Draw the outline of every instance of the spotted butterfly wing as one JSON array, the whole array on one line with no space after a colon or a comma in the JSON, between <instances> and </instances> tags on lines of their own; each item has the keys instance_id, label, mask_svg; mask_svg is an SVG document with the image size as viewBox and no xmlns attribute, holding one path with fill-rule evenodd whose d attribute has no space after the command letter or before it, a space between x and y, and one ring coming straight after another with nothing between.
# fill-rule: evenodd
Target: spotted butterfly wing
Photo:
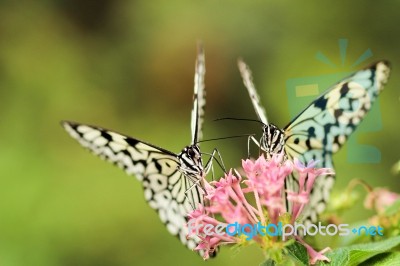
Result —
<instances>
[{"instance_id":1,"label":"spotted butterfly wing","mask_svg":"<svg viewBox=\"0 0 400 266\"><path fill-rule=\"evenodd\" d=\"M204 118L204 111L206 102L205 101L205 87L204 83L205 71L205 60L204 53L202 50L201 46L199 46L199 50L197 58L195 76L194 81L193 110L192 108L191 120L192 144L198 143L202 138L202 127Z\"/></svg>"},{"instance_id":2,"label":"spotted butterfly wing","mask_svg":"<svg viewBox=\"0 0 400 266\"><path fill-rule=\"evenodd\" d=\"M314 101L282 130L271 124L266 123L266 115L258 97L254 97L257 93L252 83L251 72L245 64L240 61L239 66L243 79L257 114L264 124L263 131L263 139L260 143L261 149L267 152L279 152L283 150L289 158L297 158L306 163L313 159L318 161L317 166L333 168L332 154L338 151L365 116L386 83L389 76L390 68L388 61L380 61L366 68L355 73L332 87ZM306 222L316 222L318 214L324 210L335 180L332 175L319 177L314 186L310 200L303 212ZM293 191L298 189L295 177L291 176L286 181L286 188Z\"/></svg>"},{"instance_id":3,"label":"spotted butterfly wing","mask_svg":"<svg viewBox=\"0 0 400 266\"><path fill-rule=\"evenodd\" d=\"M254 108L257 115L263 125L262 127L263 133L262 137L259 143L254 139L253 140L266 154L268 156L272 153L280 153L283 149L284 143L283 132L272 124L268 123L266 112L260 101L260 98L258 94L254 85L252 76L249 67L241 60L238 61L238 66L243 79L244 84L247 89Z\"/></svg>"},{"instance_id":4,"label":"spotted butterfly wing","mask_svg":"<svg viewBox=\"0 0 400 266\"><path fill-rule=\"evenodd\" d=\"M379 61L364 69L357 72L333 86L313 102L284 128L285 140L285 151L291 158L296 157L305 162L312 160L319 160L318 167L326 167L333 168L332 155L340 149L368 112L382 90L388 79L390 71L390 64L386 61ZM334 176L328 175L317 178L315 183L313 192L310 199L310 203L304 210L304 217L314 222L317 220L317 215L324 210L334 183ZM289 189L295 188L295 182L291 182Z\"/></svg>"},{"instance_id":5,"label":"spotted butterfly wing","mask_svg":"<svg viewBox=\"0 0 400 266\"><path fill-rule=\"evenodd\" d=\"M195 248L201 239L195 237L187 239L188 231L186 225L187 215L193 208L203 203L203 192L201 186L193 184L200 182L205 175L200 150L197 144L201 135L201 128L205 106L204 79L205 69L203 48L199 47L196 65L194 101L192 113L192 139L191 144L183 149L181 153L177 154L140 140L99 127L67 121L63 121L62 124L66 131L84 147L100 157L122 168L127 174L136 176L143 186L145 199L151 207L157 211L161 220L171 234L177 236L184 245L191 249Z\"/></svg>"},{"instance_id":6,"label":"spotted butterfly wing","mask_svg":"<svg viewBox=\"0 0 400 266\"><path fill-rule=\"evenodd\" d=\"M254 108L258 117L263 124L268 125L268 122L266 113L265 109L262 105L254 84L250 69L249 68L242 60L238 60L238 65L241 75L242 75L244 84L247 89Z\"/></svg>"}]
</instances>

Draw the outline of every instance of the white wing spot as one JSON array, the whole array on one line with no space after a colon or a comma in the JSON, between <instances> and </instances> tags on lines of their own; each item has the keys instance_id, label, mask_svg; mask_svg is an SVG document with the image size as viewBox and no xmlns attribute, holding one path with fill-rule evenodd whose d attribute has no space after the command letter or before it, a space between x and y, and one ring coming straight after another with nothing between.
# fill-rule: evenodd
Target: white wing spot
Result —
<instances>
[{"instance_id":1,"label":"white wing spot","mask_svg":"<svg viewBox=\"0 0 400 266\"><path fill-rule=\"evenodd\" d=\"M167 177L163 175L159 174L152 174L148 176L149 182L150 180L150 185L149 185L155 193L159 192L166 189L168 184Z\"/></svg>"},{"instance_id":2,"label":"white wing spot","mask_svg":"<svg viewBox=\"0 0 400 266\"><path fill-rule=\"evenodd\" d=\"M170 223L168 223L167 226L168 231L172 234L175 235L177 235L179 231L179 229L174 225Z\"/></svg>"},{"instance_id":3,"label":"white wing spot","mask_svg":"<svg viewBox=\"0 0 400 266\"><path fill-rule=\"evenodd\" d=\"M77 131L81 133L85 133L93 130L94 129L90 127L85 125L80 125L77 127Z\"/></svg>"},{"instance_id":4,"label":"white wing spot","mask_svg":"<svg viewBox=\"0 0 400 266\"><path fill-rule=\"evenodd\" d=\"M114 152L118 152L125 149L126 147L127 146L116 142L110 142L109 145L114 151Z\"/></svg>"},{"instance_id":5,"label":"white wing spot","mask_svg":"<svg viewBox=\"0 0 400 266\"><path fill-rule=\"evenodd\" d=\"M116 133L112 132L108 132L110 131L106 132L111 136L114 142L122 143L126 144L125 137L122 136Z\"/></svg>"},{"instance_id":6,"label":"white wing spot","mask_svg":"<svg viewBox=\"0 0 400 266\"><path fill-rule=\"evenodd\" d=\"M106 139L103 137L100 137L96 138L94 141L93 139L93 144L97 146L103 146L107 144L108 143L107 139Z\"/></svg>"},{"instance_id":7,"label":"white wing spot","mask_svg":"<svg viewBox=\"0 0 400 266\"><path fill-rule=\"evenodd\" d=\"M86 131L83 136L86 140L91 141L95 140L95 138L99 137L101 134L101 132L96 130L92 130L90 131Z\"/></svg>"},{"instance_id":8,"label":"white wing spot","mask_svg":"<svg viewBox=\"0 0 400 266\"><path fill-rule=\"evenodd\" d=\"M144 189L144 196L146 201L150 201L152 197L153 193L152 194L151 189Z\"/></svg>"},{"instance_id":9,"label":"white wing spot","mask_svg":"<svg viewBox=\"0 0 400 266\"><path fill-rule=\"evenodd\" d=\"M166 210L161 208L158 210L158 211L160 219L163 223L165 223L169 220L167 220Z\"/></svg>"}]
</instances>

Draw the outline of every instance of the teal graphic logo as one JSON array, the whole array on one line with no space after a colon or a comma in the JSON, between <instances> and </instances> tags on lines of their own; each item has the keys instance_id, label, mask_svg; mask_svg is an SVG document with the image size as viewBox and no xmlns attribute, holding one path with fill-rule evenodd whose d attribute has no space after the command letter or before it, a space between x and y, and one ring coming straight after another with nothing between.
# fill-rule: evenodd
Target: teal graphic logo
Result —
<instances>
[{"instance_id":1,"label":"teal graphic logo","mask_svg":"<svg viewBox=\"0 0 400 266\"><path fill-rule=\"evenodd\" d=\"M355 62L350 65L348 72L338 72L326 75L315 76L294 78L287 80L286 87L287 91L290 115L292 119L304 109L320 95L337 82L351 74L359 69L364 61L373 56L371 49L367 49ZM381 159L381 152L376 147L359 142L360 138L367 133L379 131L382 129L382 122L380 110L379 101L377 100L362 122L348 140L346 145L347 147L347 161L350 163L379 163ZM341 66L344 67L346 64L346 59L348 43L348 39L339 39L339 45ZM316 53L316 59L333 68L339 67L320 51Z\"/></svg>"}]
</instances>

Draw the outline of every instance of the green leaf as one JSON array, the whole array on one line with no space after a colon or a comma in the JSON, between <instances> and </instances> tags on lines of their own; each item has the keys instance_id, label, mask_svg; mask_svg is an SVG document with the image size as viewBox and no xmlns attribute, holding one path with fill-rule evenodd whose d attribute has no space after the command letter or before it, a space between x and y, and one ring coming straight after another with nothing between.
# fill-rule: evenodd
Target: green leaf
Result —
<instances>
[{"instance_id":1,"label":"green leaf","mask_svg":"<svg viewBox=\"0 0 400 266\"><path fill-rule=\"evenodd\" d=\"M275 260L274 262L272 259L267 259L267 260L263 262L258 266L276 266Z\"/></svg>"},{"instance_id":2,"label":"green leaf","mask_svg":"<svg viewBox=\"0 0 400 266\"><path fill-rule=\"evenodd\" d=\"M294 262L294 261L290 259L289 260L287 256L284 260L279 263L278 263L271 259L268 259L259 265L260 266L298 266L299 264ZM304 264L300 264L301 266Z\"/></svg>"},{"instance_id":3,"label":"green leaf","mask_svg":"<svg viewBox=\"0 0 400 266\"><path fill-rule=\"evenodd\" d=\"M287 252L286 253L282 260L278 263L271 259L267 259L267 260L260 264L260 266L295 266L293 265L300 266L305 266L309 265L308 253L305 247L299 243L297 242L293 242L295 243L289 245L285 248Z\"/></svg>"},{"instance_id":4,"label":"green leaf","mask_svg":"<svg viewBox=\"0 0 400 266\"><path fill-rule=\"evenodd\" d=\"M400 265L400 252L392 252L390 253L384 253L377 255L361 264L359 265L364 266L370 265L381 266L395 266Z\"/></svg>"},{"instance_id":5,"label":"green leaf","mask_svg":"<svg viewBox=\"0 0 400 266\"><path fill-rule=\"evenodd\" d=\"M290 245L286 248L288 252L288 256L297 264L295 265L309 265L309 260L307 251L305 247L299 243L297 242L296 242L291 245Z\"/></svg>"},{"instance_id":6,"label":"green leaf","mask_svg":"<svg viewBox=\"0 0 400 266\"><path fill-rule=\"evenodd\" d=\"M364 244L359 244L351 246L338 249L325 255L332 260L330 264L324 263L320 263L320 265L328 265L349 266L358 265L363 262L375 256L389 251L396 246L400 245L400 236L395 237L381 241Z\"/></svg>"}]
</instances>

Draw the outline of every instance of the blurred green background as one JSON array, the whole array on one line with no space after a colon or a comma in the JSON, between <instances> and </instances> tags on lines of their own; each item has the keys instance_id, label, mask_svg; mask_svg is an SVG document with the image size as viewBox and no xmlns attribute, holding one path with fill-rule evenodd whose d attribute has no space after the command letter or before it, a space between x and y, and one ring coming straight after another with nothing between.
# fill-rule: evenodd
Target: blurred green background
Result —
<instances>
[{"instance_id":1,"label":"blurred green background","mask_svg":"<svg viewBox=\"0 0 400 266\"><path fill-rule=\"evenodd\" d=\"M309 5L284 1L124 1L101 0L97 1L62 0L54 1L4 1L0 2L0 249L0 265L200 265L205 264L200 258L169 235L153 210L145 203L140 184L117 168L103 162L82 149L59 125L59 120L66 119L103 126L178 152L189 143L196 41L202 40L205 48L207 103L204 138L221 137L246 133L260 133L259 125L236 121L213 122L215 118L226 117L256 118L236 66L237 57L242 57L251 67L270 120L282 128L290 121L289 106L286 84L289 79L353 71L377 59L389 59L393 66L392 76L380 98L378 117L381 123L377 130L357 135L357 142L374 146L382 152L379 163L352 163L347 159L348 147L344 147L334 158L338 180L335 191L340 192L351 178L362 178L374 186L386 186L400 193L399 179L389 169L399 158L399 74L400 62L399 1L384 5L378 2L353 1L346 3L323 1ZM224 247L216 259L208 261L206 265L258 265L262 260L261 252L253 246L238 252ZM203 143L203 152L218 146L228 167L237 167L246 155L246 138ZM348 39L346 62L341 64L338 39ZM373 56L355 68L350 67L367 48L373 52ZM336 68L318 61L315 56L318 50L330 58ZM368 217L369 213L353 211L345 216L348 221Z\"/></svg>"}]
</instances>

